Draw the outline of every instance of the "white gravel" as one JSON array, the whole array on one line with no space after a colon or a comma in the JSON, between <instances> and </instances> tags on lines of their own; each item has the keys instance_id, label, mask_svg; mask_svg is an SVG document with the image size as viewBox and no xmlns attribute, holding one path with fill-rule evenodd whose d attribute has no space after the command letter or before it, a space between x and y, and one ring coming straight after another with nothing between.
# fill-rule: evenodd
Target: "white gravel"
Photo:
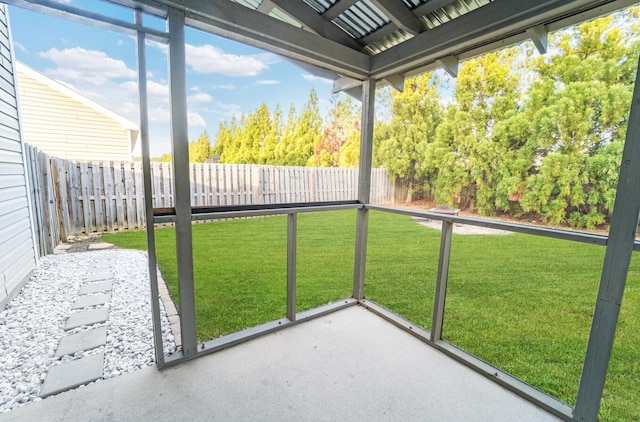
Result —
<instances>
[{"instance_id":1,"label":"white gravel","mask_svg":"<svg viewBox=\"0 0 640 422\"><path fill-rule=\"evenodd\" d=\"M77 353L77 357L105 351L103 379L107 379L154 364L153 340L147 259L145 254L139 251L110 250L104 251L51 255L42 258L32 278L0 314L0 414L29 402L41 400L37 397L48 370L52 366L75 358L70 355L59 359L54 355L62 336L90 328L82 326L66 333L63 328L67 318L74 312L71 307L86 276L98 268L109 267L114 275L108 322L89 327L107 326L107 341L105 345L93 350ZM167 317L160 302L164 352L169 354L176 351Z\"/></svg>"}]
</instances>

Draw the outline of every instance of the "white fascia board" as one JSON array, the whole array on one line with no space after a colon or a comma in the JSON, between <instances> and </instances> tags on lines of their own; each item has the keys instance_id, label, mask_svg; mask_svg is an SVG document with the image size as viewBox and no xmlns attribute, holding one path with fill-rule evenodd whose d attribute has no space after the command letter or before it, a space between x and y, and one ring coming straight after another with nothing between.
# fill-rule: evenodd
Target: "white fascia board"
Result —
<instances>
[{"instance_id":1,"label":"white fascia board","mask_svg":"<svg viewBox=\"0 0 640 422\"><path fill-rule=\"evenodd\" d=\"M500 40L522 34L527 38L526 29L538 25L546 25L550 31L552 22L568 19L573 15L589 14L590 8L602 14L625 7L636 2L631 0L599 1L576 0L572 1L550 0L543 1L535 0L497 0L435 28L420 34L371 58L371 75L376 78L382 78L392 74L404 74L413 73L412 70L423 67L442 57L456 55L459 59L463 58L461 53L499 42ZM485 52L492 51L486 48Z\"/></svg>"},{"instance_id":2,"label":"white fascia board","mask_svg":"<svg viewBox=\"0 0 640 422\"><path fill-rule=\"evenodd\" d=\"M16 60L15 63L17 73L23 73L30 77L72 99L115 121L128 131L139 131L138 125L130 121L118 114L99 104L76 91L30 67L21 62Z\"/></svg>"}]
</instances>

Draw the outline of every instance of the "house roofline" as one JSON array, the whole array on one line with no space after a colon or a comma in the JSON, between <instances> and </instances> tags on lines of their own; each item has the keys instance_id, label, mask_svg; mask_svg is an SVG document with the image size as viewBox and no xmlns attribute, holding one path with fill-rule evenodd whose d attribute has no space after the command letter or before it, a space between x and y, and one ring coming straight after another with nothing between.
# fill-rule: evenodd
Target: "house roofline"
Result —
<instances>
[{"instance_id":1,"label":"house roofline","mask_svg":"<svg viewBox=\"0 0 640 422\"><path fill-rule=\"evenodd\" d=\"M73 99L115 121L128 130L133 131L139 131L139 126L118 114L92 100L75 90L53 79L21 62L17 60L15 62L17 71L22 72L55 90Z\"/></svg>"}]
</instances>

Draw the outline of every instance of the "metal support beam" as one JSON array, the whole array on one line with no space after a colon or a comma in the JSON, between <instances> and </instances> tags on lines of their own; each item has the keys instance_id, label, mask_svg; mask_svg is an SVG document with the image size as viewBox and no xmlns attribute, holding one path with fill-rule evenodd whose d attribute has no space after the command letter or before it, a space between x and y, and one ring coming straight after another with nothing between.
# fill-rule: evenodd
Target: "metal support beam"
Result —
<instances>
[{"instance_id":1,"label":"metal support beam","mask_svg":"<svg viewBox=\"0 0 640 422\"><path fill-rule=\"evenodd\" d=\"M399 92L403 92L404 90L404 83L405 79L404 76L400 75L391 75L387 77L384 80Z\"/></svg>"},{"instance_id":2,"label":"metal support beam","mask_svg":"<svg viewBox=\"0 0 640 422\"><path fill-rule=\"evenodd\" d=\"M591 14L591 10L596 16L624 6L634 0L621 0L613 2L606 2L590 0L496 0L439 26L419 34L412 38L371 57L371 66L370 77L383 78L391 74L411 74L412 70L426 65L443 56L453 55L460 57L461 53L494 43L518 35L526 36L526 29L540 25L545 25L552 31L551 26L560 21L571 21L571 15ZM483 52L490 51L489 47L484 47ZM491 49L504 48L506 44L501 47L491 47ZM428 1L425 6L436 2Z\"/></svg>"},{"instance_id":3,"label":"metal support beam","mask_svg":"<svg viewBox=\"0 0 640 422\"><path fill-rule=\"evenodd\" d=\"M276 5L270 0L262 0L262 1L256 10L260 12L268 15L273 9Z\"/></svg>"},{"instance_id":4,"label":"metal support beam","mask_svg":"<svg viewBox=\"0 0 640 422\"><path fill-rule=\"evenodd\" d=\"M308 28L324 37L345 45L356 50L361 50L362 46L357 43L353 38L330 21L325 19L312 8L304 2L297 0L270 0L282 11Z\"/></svg>"},{"instance_id":5,"label":"metal support beam","mask_svg":"<svg viewBox=\"0 0 640 422\"><path fill-rule=\"evenodd\" d=\"M333 20L341 14L345 12L348 8L354 5L359 0L338 0L322 14L323 17L328 20Z\"/></svg>"},{"instance_id":6,"label":"metal support beam","mask_svg":"<svg viewBox=\"0 0 640 422\"><path fill-rule=\"evenodd\" d=\"M590 335L575 408L574 419L580 421L596 421L604 386L630 261L635 241L640 210L640 73L637 73L622 159L616 196L600 283Z\"/></svg>"},{"instance_id":7,"label":"metal support beam","mask_svg":"<svg viewBox=\"0 0 640 422\"><path fill-rule=\"evenodd\" d=\"M287 318L291 321L295 321L296 317L296 276L297 242L297 214L289 214L287 218L288 225L287 226L287 312Z\"/></svg>"},{"instance_id":8,"label":"metal support beam","mask_svg":"<svg viewBox=\"0 0 640 422\"><path fill-rule=\"evenodd\" d=\"M370 58L366 54L274 18L236 3L228 1L176 0L162 0L169 6L184 11L186 24L209 33L222 36L290 58L306 62L342 75L358 77L365 77L369 71ZM139 0L144 3L148 0Z\"/></svg>"},{"instance_id":9,"label":"metal support beam","mask_svg":"<svg viewBox=\"0 0 640 422\"><path fill-rule=\"evenodd\" d=\"M158 281L157 276L157 268L154 225L153 221L152 186L150 164L149 131L146 68L145 33L140 31L137 35L138 88L139 94L140 126L140 135L142 158L146 227L149 274L154 346L156 362L159 368L164 367L164 355L160 314ZM142 25L142 12L135 11L136 24Z\"/></svg>"},{"instance_id":10,"label":"metal support beam","mask_svg":"<svg viewBox=\"0 0 640 422\"><path fill-rule=\"evenodd\" d=\"M362 204L368 204L370 200L373 134L374 124L375 95L376 81L373 79L367 79L362 86L363 93L362 98L362 113L359 168L358 197L358 201ZM368 224L368 209L362 208L357 210L356 244L355 248L353 298L361 301L364 297L364 289Z\"/></svg>"},{"instance_id":11,"label":"metal support beam","mask_svg":"<svg viewBox=\"0 0 640 422\"><path fill-rule=\"evenodd\" d=\"M179 307L183 353L186 357L195 355L197 351L197 342L195 318L195 306L191 216L189 169L187 102L185 40L184 28L185 16L182 11L170 8L168 12L169 44L169 76L171 119L171 138L174 175L174 186L176 221L176 238L177 260L180 300Z\"/></svg>"},{"instance_id":12,"label":"metal support beam","mask_svg":"<svg viewBox=\"0 0 640 422\"><path fill-rule=\"evenodd\" d=\"M453 228L453 221L442 221L441 242L439 256L439 263L435 296L433 312L432 325L430 333L430 341L436 341L441 340L445 308L445 303L447 287Z\"/></svg>"},{"instance_id":13,"label":"metal support beam","mask_svg":"<svg viewBox=\"0 0 640 422\"><path fill-rule=\"evenodd\" d=\"M361 86L364 81L348 77L341 77L333 81L332 93L335 94L343 91L347 91L350 89Z\"/></svg>"},{"instance_id":14,"label":"metal support beam","mask_svg":"<svg viewBox=\"0 0 640 422\"><path fill-rule=\"evenodd\" d=\"M459 66L459 60L454 56L446 56L448 57L443 57L435 61L453 78L457 78Z\"/></svg>"},{"instance_id":15,"label":"metal support beam","mask_svg":"<svg viewBox=\"0 0 640 422\"><path fill-rule=\"evenodd\" d=\"M548 32L547 28L543 25L540 25L533 27L526 30L527 35L529 35L536 48L540 54L546 54L548 45Z\"/></svg>"},{"instance_id":16,"label":"metal support beam","mask_svg":"<svg viewBox=\"0 0 640 422\"><path fill-rule=\"evenodd\" d=\"M344 92L348 95L359 101L362 101L363 89L361 85L345 90Z\"/></svg>"},{"instance_id":17,"label":"metal support beam","mask_svg":"<svg viewBox=\"0 0 640 422\"><path fill-rule=\"evenodd\" d=\"M166 43L168 35L167 33L151 28L145 27L141 24L129 22L103 15L89 10L74 6L65 2L50 0L3 0L4 3L21 8L48 15L105 29L134 36L141 32L146 33L148 38L157 42Z\"/></svg>"},{"instance_id":18,"label":"metal support beam","mask_svg":"<svg viewBox=\"0 0 640 422\"><path fill-rule=\"evenodd\" d=\"M411 34L415 35L421 32L425 29L421 22L404 3L402 0L371 0L386 16L400 28Z\"/></svg>"}]
</instances>

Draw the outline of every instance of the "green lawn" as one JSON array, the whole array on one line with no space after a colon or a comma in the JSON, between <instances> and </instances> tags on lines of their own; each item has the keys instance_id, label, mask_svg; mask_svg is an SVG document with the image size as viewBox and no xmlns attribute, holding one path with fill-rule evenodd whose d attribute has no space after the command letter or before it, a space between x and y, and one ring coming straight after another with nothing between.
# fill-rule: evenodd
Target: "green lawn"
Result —
<instances>
[{"instance_id":1,"label":"green lawn","mask_svg":"<svg viewBox=\"0 0 640 422\"><path fill-rule=\"evenodd\" d=\"M443 337L449 341L570 404L574 405L604 252L602 247L518 234L504 236L454 236ZM284 316L286 291L286 216L197 224L193 226L196 303L198 338L206 339ZM365 295L426 328L430 328L440 237L439 231L418 225L408 217L371 211L370 220ZM354 248L355 210L298 215L298 310L306 309L348 296L351 292ZM630 271L600 417L608 421L640 420L640 257L635 253ZM174 298L178 299L175 262L175 232L173 228L156 229L158 262ZM144 231L103 235L104 240L125 248L146 249Z\"/></svg>"}]
</instances>

